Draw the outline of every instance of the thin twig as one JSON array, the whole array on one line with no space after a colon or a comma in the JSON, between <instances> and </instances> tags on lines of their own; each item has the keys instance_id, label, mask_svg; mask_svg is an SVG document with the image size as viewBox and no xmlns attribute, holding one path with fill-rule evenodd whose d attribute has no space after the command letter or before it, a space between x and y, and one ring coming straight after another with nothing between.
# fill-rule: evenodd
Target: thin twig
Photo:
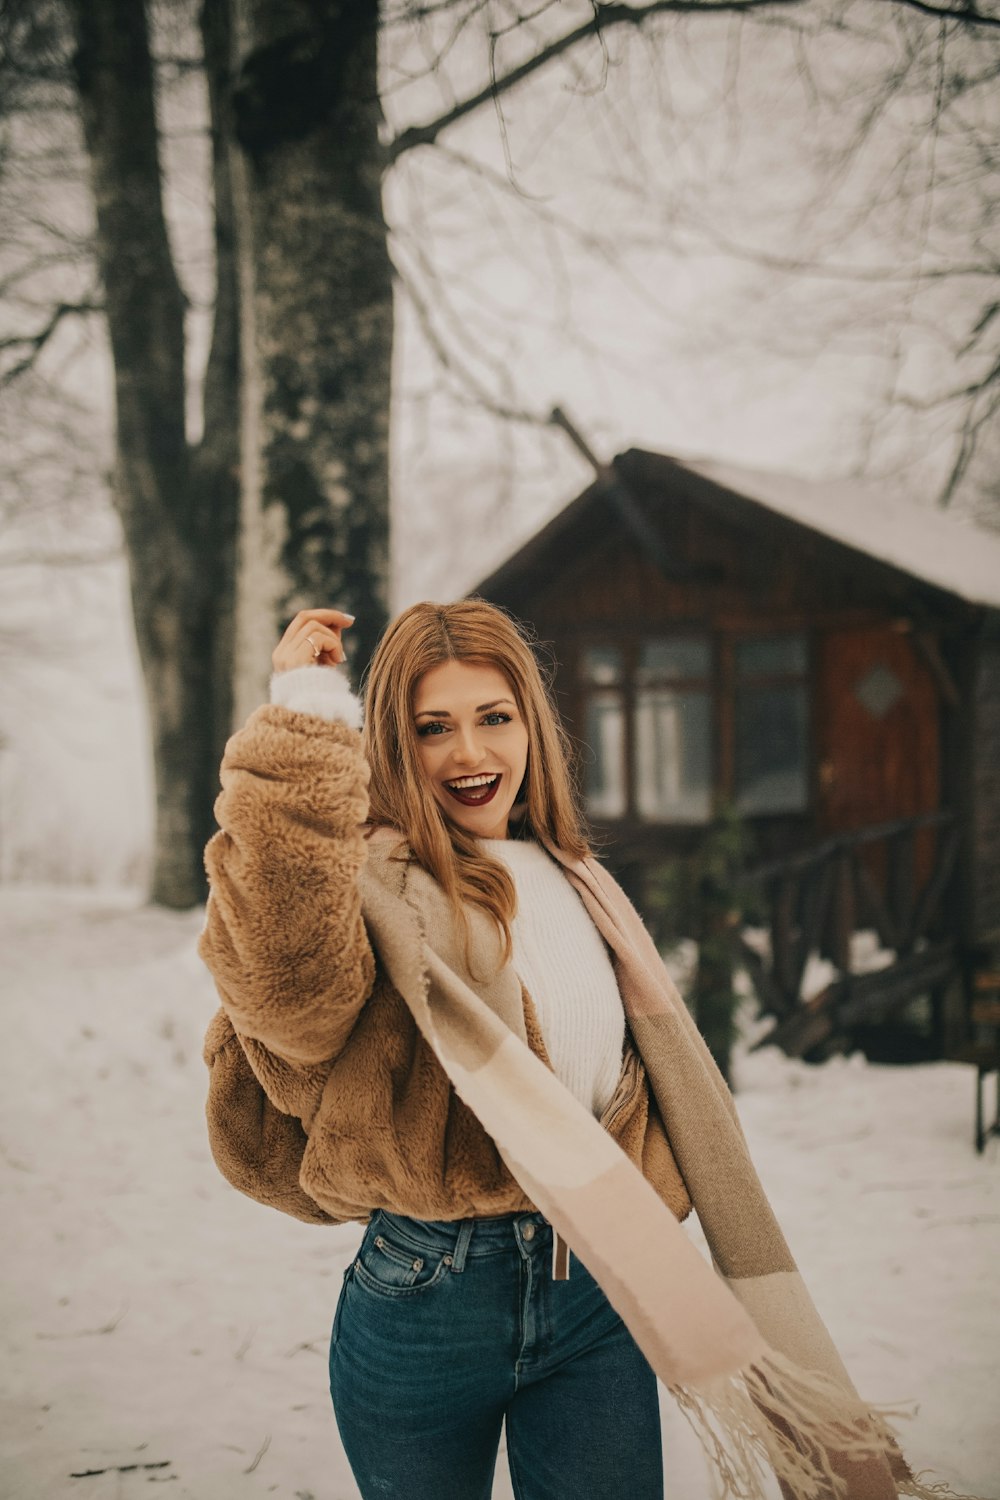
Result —
<instances>
[{"instance_id":1,"label":"thin twig","mask_svg":"<svg viewBox=\"0 0 1000 1500\"><path fill-rule=\"evenodd\" d=\"M36 1337L41 1340L59 1340L109 1334L115 1330L125 1316L129 1304L126 1302L118 1313L107 1323L96 1328L87 1328L67 1333L55 1333L37 1332Z\"/></svg>"},{"instance_id":2,"label":"thin twig","mask_svg":"<svg viewBox=\"0 0 1000 1500\"><path fill-rule=\"evenodd\" d=\"M246 1475L254 1472L270 1445L271 1441L271 1435L267 1434L253 1459L247 1468L243 1471Z\"/></svg>"},{"instance_id":3,"label":"thin twig","mask_svg":"<svg viewBox=\"0 0 1000 1500\"><path fill-rule=\"evenodd\" d=\"M158 1470L171 1467L172 1461L166 1460L154 1462L114 1465L103 1468L71 1472L69 1477L74 1478L93 1477L115 1472L120 1474L142 1470Z\"/></svg>"}]
</instances>

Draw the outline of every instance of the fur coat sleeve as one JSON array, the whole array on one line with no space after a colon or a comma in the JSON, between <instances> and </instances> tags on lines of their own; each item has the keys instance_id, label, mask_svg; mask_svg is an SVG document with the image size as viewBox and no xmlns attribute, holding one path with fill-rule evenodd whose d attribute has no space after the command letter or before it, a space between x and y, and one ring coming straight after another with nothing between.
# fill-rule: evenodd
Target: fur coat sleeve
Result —
<instances>
[{"instance_id":1,"label":"fur coat sleeve","mask_svg":"<svg viewBox=\"0 0 1000 1500\"><path fill-rule=\"evenodd\" d=\"M375 962L361 914L357 876L366 857L367 771L356 729L273 704L258 709L227 744L221 771L222 790L214 809L221 830L210 840L204 855L211 888L199 952L215 979L222 1004L236 1032L273 1054L272 1069L283 1060L296 1072L337 1058L374 984Z\"/></svg>"}]
</instances>

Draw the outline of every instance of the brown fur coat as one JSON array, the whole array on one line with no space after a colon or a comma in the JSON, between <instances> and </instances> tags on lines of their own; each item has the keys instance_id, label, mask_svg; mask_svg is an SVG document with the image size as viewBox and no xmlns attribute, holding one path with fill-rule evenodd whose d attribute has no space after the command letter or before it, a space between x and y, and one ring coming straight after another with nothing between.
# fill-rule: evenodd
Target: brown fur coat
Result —
<instances>
[{"instance_id":1,"label":"brown fur coat","mask_svg":"<svg viewBox=\"0 0 1000 1500\"><path fill-rule=\"evenodd\" d=\"M497 935L484 915L473 913L472 970L469 974L443 895L398 836L385 831L365 838L368 772L356 730L274 705L258 709L227 745L216 815L221 828L205 850L211 890L199 951L215 979L222 1005L206 1034L205 1058L211 1072L208 1106L209 1135L218 1165L230 1181L255 1198L312 1222L366 1221L377 1207L421 1218L444 1220L521 1211L534 1207L501 1159L494 1142L455 1091L386 971L365 923L363 893L366 880L382 883L415 907L436 954L462 983L470 985L550 1068L531 995L499 960ZM631 1032L627 1032L619 1084L600 1122L679 1220L691 1206Z\"/></svg>"}]
</instances>

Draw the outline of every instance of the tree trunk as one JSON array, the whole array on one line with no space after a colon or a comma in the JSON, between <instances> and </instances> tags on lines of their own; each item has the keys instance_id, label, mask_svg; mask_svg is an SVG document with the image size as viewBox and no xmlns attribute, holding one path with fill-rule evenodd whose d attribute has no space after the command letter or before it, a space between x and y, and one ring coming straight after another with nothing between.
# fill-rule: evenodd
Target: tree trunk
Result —
<instances>
[{"instance_id":1,"label":"tree trunk","mask_svg":"<svg viewBox=\"0 0 1000 1500\"><path fill-rule=\"evenodd\" d=\"M157 811L152 900L180 909L204 898L201 852L210 827L220 739L218 610L217 590L231 592L233 517L226 514L225 484L217 511L208 502L218 464L210 435L195 456L188 450L184 422L184 301L170 253L163 212L152 67L144 6L134 0L70 0L76 39L75 67L96 207L96 254L102 277L115 374L116 434L114 493L128 556L136 631L147 696L154 756ZM223 370L234 358L223 353L224 333L217 323L213 388L222 407ZM228 694L222 693L222 716L229 719Z\"/></svg>"},{"instance_id":2,"label":"tree trunk","mask_svg":"<svg viewBox=\"0 0 1000 1500\"><path fill-rule=\"evenodd\" d=\"M236 0L239 66L235 94L236 135L235 160L243 350L242 519L240 650L247 652L245 684L237 696L240 713L258 703L271 649L290 614L305 605L337 605L358 616L344 640L356 672L365 667L386 618L388 577L390 380L392 343L392 284L381 198L383 165L376 67L378 0Z\"/></svg>"},{"instance_id":3,"label":"tree trunk","mask_svg":"<svg viewBox=\"0 0 1000 1500\"><path fill-rule=\"evenodd\" d=\"M225 742L234 728L234 695L237 571L240 499L240 350L235 211L231 167L231 65L233 48L229 0L202 0L200 24L208 90L212 147L215 267L216 284L212 340L206 370L203 397L203 437L194 455L197 514L201 528L200 554L211 561L211 607L205 624L210 634L212 729L212 747L206 768L208 783L204 800L207 824L211 825L211 808L218 786L218 768Z\"/></svg>"}]
</instances>

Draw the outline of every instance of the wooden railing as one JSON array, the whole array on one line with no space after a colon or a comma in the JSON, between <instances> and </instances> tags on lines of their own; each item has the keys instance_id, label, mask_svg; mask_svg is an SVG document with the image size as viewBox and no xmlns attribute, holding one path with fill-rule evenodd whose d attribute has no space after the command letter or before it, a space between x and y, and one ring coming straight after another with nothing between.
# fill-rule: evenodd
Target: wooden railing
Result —
<instances>
[{"instance_id":1,"label":"wooden railing","mask_svg":"<svg viewBox=\"0 0 1000 1500\"><path fill-rule=\"evenodd\" d=\"M954 966L954 944L948 936L933 935L933 925L943 906L956 866L958 831L953 813L940 811L835 836L808 851L751 868L742 877L749 903L762 909L770 947L764 956L743 939L740 946L764 1011L780 1021L794 1020L802 1005L802 980L810 954L819 954L833 965L840 981L826 987L827 999L835 1001L840 1024L888 1010L924 988L942 982ZM882 946L896 955L888 966L861 974L852 972L851 935L865 929L874 929Z\"/></svg>"}]
</instances>

